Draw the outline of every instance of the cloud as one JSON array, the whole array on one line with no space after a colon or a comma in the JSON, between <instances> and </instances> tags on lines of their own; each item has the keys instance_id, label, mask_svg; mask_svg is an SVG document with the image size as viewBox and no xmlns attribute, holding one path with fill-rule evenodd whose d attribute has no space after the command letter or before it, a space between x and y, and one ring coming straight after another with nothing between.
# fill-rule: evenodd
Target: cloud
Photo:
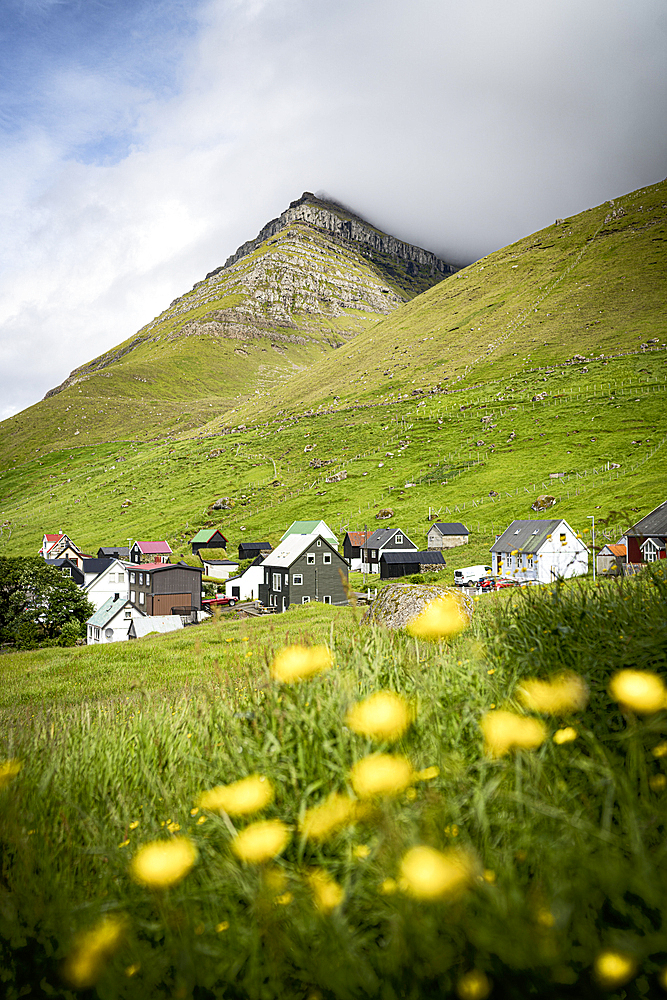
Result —
<instances>
[{"instance_id":1,"label":"cloud","mask_svg":"<svg viewBox=\"0 0 667 1000\"><path fill-rule=\"evenodd\" d=\"M28 405L79 365L131 335L306 190L325 190L384 229L457 262L468 262L552 221L663 177L667 147L664 50L667 21L658 0L609 0L528 2L400 0L213 0L197 5L174 0L18 4L13 0L12 38L0 38L0 57L10 52L14 84L6 89L0 208L7 233L0 285L4 415Z\"/></svg>"}]
</instances>

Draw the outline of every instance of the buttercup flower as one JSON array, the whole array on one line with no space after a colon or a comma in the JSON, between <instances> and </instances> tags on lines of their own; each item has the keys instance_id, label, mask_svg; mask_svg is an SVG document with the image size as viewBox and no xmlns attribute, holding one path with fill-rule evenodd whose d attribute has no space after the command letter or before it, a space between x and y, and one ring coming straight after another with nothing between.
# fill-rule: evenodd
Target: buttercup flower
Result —
<instances>
[{"instance_id":1,"label":"buttercup flower","mask_svg":"<svg viewBox=\"0 0 667 1000\"><path fill-rule=\"evenodd\" d=\"M575 674L567 673L549 680L527 679L522 682L518 692L519 698L524 706L533 711L551 715L561 715L584 709L588 700L588 689L582 678Z\"/></svg>"},{"instance_id":2,"label":"buttercup flower","mask_svg":"<svg viewBox=\"0 0 667 1000\"><path fill-rule=\"evenodd\" d=\"M623 985L636 973L636 962L632 957L624 953L608 950L600 953L596 958L594 964L595 976L602 987L606 989L614 988Z\"/></svg>"},{"instance_id":3,"label":"buttercup flower","mask_svg":"<svg viewBox=\"0 0 667 1000\"><path fill-rule=\"evenodd\" d=\"M321 869L315 869L306 876L309 885L312 890L316 906L322 913L329 913L337 907L343 901L345 893L342 887L325 871Z\"/></svg>"},{"instance_id":4,"label":"buttercup flower","mask_svg":"<svg viewBox=\"0 0 667 1000\"><path fill-rule=\"evenodd\" d=\"M415 898L427 900L432 900L456 896L470 883L473 875L474 867L471 857L462 850L454 849L443 852L427 846L417 846L407 851L400 864L400 888Z\"/></svg>"},{"instance_id":5,"label":"buttercup flower","mask_svg":"<svg viewBox=\"0 0 667 1000\"><path fill-rule=\"evenodd\" d=\"M456 989L458 997L462 1000L485 1000L491 991L491 983L489 979L482 970L471 970L460 977L457 983Z\"/></svg>"},{"instance_id":6,"label":"buttercup flower","mask_svg":"<svg viewBox=\"0 0 667 1000\"><path fill-rule=\"evenodd\" d=\"M14 779L21 769L22 765L22 762L16 759L10 759L0 763L0 790L7 786Z\"/></svg>"},{"instance_id":7,"label":"buttercup flower","mask_svg":"<svg viewBox=\"0 0 667 1000\"><path fill-rule=\"evenodd\" d=\"M503 710L495 710L485 713L480 723L485 740L486 750L491 756L498 757L505 755L511 748L533 749L541 745L546 738L547 732L544 723L540 720L522 716Z\"/></svg>"},{"instance_id":8,"label":"buttercup flower","mask_svg":"<svg viewBox=\"0 0 667 1000\"><path fill-rule=\"evenodd\" d=\"M469 618L460 599L452 595L445 595L432 601L415 617L407 623L406 630L413 636L428 639L437 639L456 634L469 626Z\"/></svg>"},{"instance_id":9,"label":"buttercup flower","mask_svg":"<svg viewBox=\"0 0 667 1000\"><path fill-rule=\"evenodd\" d=\"M253 775L228 785L217 786L202 793L198 800L199 807L211 811L223 811L232 816L239 816L246 815L259 811L264 808L273 800L274 792L271 782L265 777L261 775Z\"/></svg>"},{"instance_id":10,"label":"buttercup flower","mask_svg":"<svg viewBox=\"0 0 667 1000\"><path fill-rule=\"evenodd\" d=\"M271 675L275 680L286 683L292 683L312 676L330 668L333 662L330 650L324 645L307 647L300 645L294 645L283 648L274 659L271 669Z\"/></svg>"},{"instance_id":11,"label":"buttercup flower","mask_svg":"<svg viewBox=\"0 0 667 1000\"><path fill-rule=\"evenodd\" d=\"M409 726L410 716L408 705L404 698L397 694L387 691L380 691L351 707L346 716L346 723L354 732L372 737L379 740L394 740L399 738Z\"/></svg>"},{"instance_id":12,"label":"buttercup flower","mask_svg":"<svg viewBox=\"0 0 667 1000\"><path fill-rule=\"evenodd\" d=\"M307 839L323 841L332 835L343 826L354 822L357 812L355 802L348 796L335 792L330 795L323 803L308 810L299 825L300 832Z\"/></svg>"},{"instance_id":13,"label":"buttercup flower","mask_svg":"<svg viewBox=\"0 0 667 1000\"><path fill-rule=\"evenodd\" d=\"M281 853L287 845L291 836L288 827L281 820L262 821L252 824L239 833L231 842L231 848L238 858L249 863L261 863L275 857Z\"/></svg>"},{"instance_id":14,"label":"buttercup flower","mask_svg":"<svg viewBox=\"0 0 667 1000\"><path fill-rule=\"evenodd\" d=\"M576 729L572 727L565 727L567 728L560 729L555 732L553 736L553 740L557 745L561 745L573 741L577 738L578 734Z\"/></svg>"},{"instance_id":15,"label":"buttercup flower","mask_svg":"<svg viewBox=\"0 0 667 1000\"><path fill-rule=\"evenodd\" d=\"M151 842L142 846L133 857L130 866L131 876L138 882L151 888L160 889L169 888L183 879L193 867L197 857L197 849L188 837L181 836L165 840Z\"/></svg>"},{"instance_id":16,"label":"buttercup flower","mask_svg":"<svg viewBox=\"0 0 667 1000\"><path fill-rule=\"evenodd\" d=\"M79 933L75 939L73 947L63 966L64 977L74 988L81 989L93 986L97 981L107 962L121 942L127 922L126 917L119 915L108 915L101 919L94 927Z\"/></svg>"},{"instance_id":17,"label":"buttercup flower","mask_svg":"<svg viewBox=\"0 0 667 1000\"><path fill-rule=\"evenodd\" d=\"M667 689L662 679L657 675L651 672L626 669L616 674L612 679L609 687L612 697L624 707L632 710L640 714L652 714L659 711L667 706Z\"/></svg>"},{"instance_id":18,"label":"buttercup flower","mask_svg":"<svg viewBox=\"0 0 667 1000\"><path fill-rule=\"evenodd\" d=\"M353 789L360 798L365 799L377 796L389 796L396 795L405 790L413 779L413 770L411 764L405 757L386 754L375 754L366 757L356 763L351 769L350 776Z\"/></svg>"}]
</instances>

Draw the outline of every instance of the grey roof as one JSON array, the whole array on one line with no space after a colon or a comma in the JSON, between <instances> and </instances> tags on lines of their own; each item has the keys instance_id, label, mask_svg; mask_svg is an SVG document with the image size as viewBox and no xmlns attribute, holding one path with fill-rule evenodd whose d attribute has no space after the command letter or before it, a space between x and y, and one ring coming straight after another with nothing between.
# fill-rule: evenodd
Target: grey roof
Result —
<instances>
[{"instance_id":1,"label":"grey roof","mask_svg":"<svg viewBox=\"0 0 667 1000\"><path fill-rule=\"evenodd\" d=\"M388 552L382 554L381 560L388 564L402 564L406 563L423 564L446 565L442 552L435 550L416 551L408 550L404 552Z\"/></svg>"},{"instance_id":2,"label":"grey roof","mask_svg":"<svg viewBox=\"0 0 667 1000\"><path fill-rule=\"evenodd\" d=\"M103 558L83 558L83 569L86 574L90 574L93 573L97 575L102 572L115 561L115 557L107 557Z\"/></svg>"},{"instance_id":3,"label":"grey roof","mask_svg":"<svg viewBox=\"0 0 667 1000\"><path fill-rule=\"evenodd\" d=\"M435 527L439 530L441 534L446 536L451 535L469 535L469 530L462 523L458 522L449 523L441 522L436 522L430 527Z\"/></svg>"},{"instance_id":4,"label":"grey roof","mask_svg":"<svg viewBox=\"0 0 667 1000\"><path fill-rule=\"evenodd\" d=\"M119 595L118 598L111 597L87 620L87 624L99 627L105 627L108 622L123 608L127 605L132 605L125 595Z\"/></svg>"},{"instance_id":5,"label":"grey roof","mask_svg":"<svg viewBox=\"0 0 667 1000\"><path fill-rule=\"evenodd\" d=\"M112 558L116 557L122 560L129 560L129 548L126 546L103 546L98 549L97 557L101 559L110 557Z\"/></svg>"},{"instance_id":6,"label":"grey roof","mask_svg":"<svg viewBox=\"0 0 667 1000\"><path fill-rule=\"evenodd\" d=\"M84 578L84 573L73 560L67 557L59 557L61 558L47 559L43 561L48 565L60 570L64 567L69 567L71 571L71 575L73 579L83 582Z\"/></svg>"},{"instance_id":7,"label":"grey roof","mask_svg":"<svg viewBox=\"0 0 667 1000\"><path fill-rule=\"evenodd\" d=\"M651 512L630 528L625 534L636 537L663 536L667 535L667 501L665 501Z\"/></svg>"},{"instance_id":8,"label":"grey roof","mask_svg":"<svg viewBox=\"0 0 667 1000\"><path fill-rule=\"evenodd\" d=\"M204 563L217 566L220 565L225 565L238 566L239 564L238 560L234 560L224 559L220 560L216 559L209 559L205 556L201 556L201 549L199 552L200 557Z\"/></svg>"},{"instance_id":9,"label":"grey roof","mask_svg":"<svg viewBox=\"0 0 667 1000\"><path fill-rule=\"evenodd\" d=\"M272 546L267 542L257 542L243 541L239 543L239 547L243 547L244 549L261 551L266 550L271 550Z\"/></svg>"},{"instance_id":10,"label":"grey roof","mask_svg":"<svg viewBox=\"0 0 667 1000\"><path fill-rule=\"evenodd\" d=\"M389 542L395 534L399 534L403 535L404 540L410 544L414 545L405 532L401 529L396 527L384 528L376 529L368 538L363 548L379 549Z\"/></svg>"},{"instance_id":11,"label":"grey roof","mask_svg":"<svg viewBox=\"0 0 667 1000\"><path fill-rule=\"evenodd\" d=\"M517 548L526 553L535 553L540 549L546 540L548 535L553 533L562 522L561 518L553 519L514 520L491 547L490 551L495 553L512 551Z\"/></svg>"}]
</instances>

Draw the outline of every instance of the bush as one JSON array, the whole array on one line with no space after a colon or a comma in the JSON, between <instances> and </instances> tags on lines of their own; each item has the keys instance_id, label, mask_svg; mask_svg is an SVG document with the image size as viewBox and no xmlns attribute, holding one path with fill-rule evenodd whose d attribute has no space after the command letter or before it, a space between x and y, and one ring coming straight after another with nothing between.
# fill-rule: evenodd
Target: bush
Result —
<instances>
[{"instance_id":1,"label":"bush","mask_svg":"<svg viewBox=\"0 0 667 1000\"><path fill-rule=\"evenodd\" d=\"M82 627L80 622L75 619L72 619L63 625L57 640L57 646L68 647L75 646L80 638L82 638Z\"/></svg>"}]
</instances>

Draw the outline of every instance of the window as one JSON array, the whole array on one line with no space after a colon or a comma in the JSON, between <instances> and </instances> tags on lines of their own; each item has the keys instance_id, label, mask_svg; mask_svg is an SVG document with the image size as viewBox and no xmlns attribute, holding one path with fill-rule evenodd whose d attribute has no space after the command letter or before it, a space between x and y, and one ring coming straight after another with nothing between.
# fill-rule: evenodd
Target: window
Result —
<instances>
[{"instance_id":1,"label":"window","mask_svg":"<svg viewBox=\"0 0 667 1000\"><path fill-rule=\"evenodd\" d=\"M332 560L331 554L326 552L323 556L323 563L326 565L331 564Z\"/></svg>"},{"instance_id":2,"label":"window","mask_svg":"<svg viewBox=\"0 0 667 1000\"><path fill-rule=\"evenodd\" d=\"M396 534L395 538L395 542L399 545L403 543L403 538L402 534L398 533L400 534Z\"/></svg>"},{"instance_id":3,"label":"window","mask_svg":"<svg viewBox=\"0 0 667 1000\"><path fill-rule=\"evenodd\" d=\"M304 596L302 599L302 604L306 604L310 603L310 596Z\"/></svg>"},{"instance_id":4,"label":"window","mask_svg":"<svg viewBox=\"0 0 667 1000\"><path fill-rule=\"evenodd\" d=\"M307 556L307 565L314 565L315 563L315 554L313 553L308 553Z\"/></svg>"},{"instance_id":5,"label":"window","mask_svg":"<svg viewBox=\"0 0 667 1000\"><path fill-rule=\"evenodd\" d=\"M94 637L98 642L100 638L100 630L97 626L94 631L95 633Z\"/></svg>"},{"instance_id":6,"label":"window","mask_svg":"<svg viewBox=\"0 0 667 1000\"><path fill-rule=\"evenodd\" d=\"M62 572L64 576L68 576L71 577L71 568L67 567L63 567Z\"/></svg>"},{"instance_id":7,"label":"window","mask_svg":"<svg viewBox=\"0 0 667 1000\"><path fill-rule=\"evenodd\" d=\"M561 533L560 536L560 542L563 547L567 544L567 540L566 533Z\"/></svg>"},{"instance_id":8,"label":"window","mask_svg":"<svg viewBox=\"0 0 667 1000\"><path fill-rule=\"evenodd\" d=\"M321 547L321 539L318 539L317 542L317 546L320 547Z\"/></svg>"},{"instance_id":9,"label":"window","mask_svg":"<svg viewBox=\"0 0 667 1000\"><path fill-rule=\"evenodd\" d=\"M534 558L532 554L527 555L527 564L529 568L533 568L533 558Z\"/></svg>"},{"instance_id":10,"label":"window","mask_svg":"<svg viewBox=\"0 0 667 1000\"><path fill-rule=\"evenodd\" d=\"M330 595L326 595L324 596L323 597L323 603L326 604L330 604L332 603Z\"/></svg>"},{"instance_id":11,"label":"window","mask_svg":"<svg viewBox=\"0 0 667 1000\"><path fill-rule=\"evenodd\" d=\"M144 592L140 592L139 595L139 602L142 606L145 602L145 596Z\"/></svg>"},{"instance_id":12,"label":"window","mask_svg":"<svg viewBox=\"0 0 667 1000\"><path fill-rule=\"evenodd\" d=\"M292 579L293 585L297 586L303 584L303 578L302 574L298 574L294 573Z\"/></svg>"},{"instance_id":13,"label":"window","mask_svg":"<svg viewBox=\"0 0 667 1000\"><path fill-rule=\"evenodd\" d=\"M145 574L141 573L139 575L139 585L143 585L144 583L144 575Z\"/></svg>"},{"instance_id":14,"label":"window","mask_svg":"<svg viewBox=\"0 0 667 1000\"><path fill-rule=\"evenodd\" d=\"M93 626L88 625L88 636L91 637L92 637L93 633Z\"/></svg>"},{"instance_id":15,"label":"window","mask_svg":"<svg viewBox=\"0 0 667 1000\"><path fill-rule=\"evenodd\" d=\"M130 599L132 603L136 603L136 592L134 591L130 591Z\"/></svg>"},{"instance_id":16,"label":"window","mask_svg":"<svg viewBox=\"0 0 667 1000\"><path fill-rule=\"evenodd\" d=\"M124 611L124 618L126 619L130 619L132 618L132 614L131 609L128 609Z\"/></svg>"},{"instance_id":17,"label":"window","mask_svg":"<svg viewBox=\"0 0 667 1000\"><path fill-rule=\"evenodd\" d=\"M282 575L279 573L274 573L272 576L272 589L275 591L281 591L281 587Z\"/></svg>"},{"instance_id":18,"label":"window","mask_svg":"<svg viewBox=\"0 0 667 1000\"><path fill-rule=\"evenodd\" d=\"M131 572L130 575L130 583L133 584L136 582L136 576L135 572Z\"/></svg>"}]
</instances>

